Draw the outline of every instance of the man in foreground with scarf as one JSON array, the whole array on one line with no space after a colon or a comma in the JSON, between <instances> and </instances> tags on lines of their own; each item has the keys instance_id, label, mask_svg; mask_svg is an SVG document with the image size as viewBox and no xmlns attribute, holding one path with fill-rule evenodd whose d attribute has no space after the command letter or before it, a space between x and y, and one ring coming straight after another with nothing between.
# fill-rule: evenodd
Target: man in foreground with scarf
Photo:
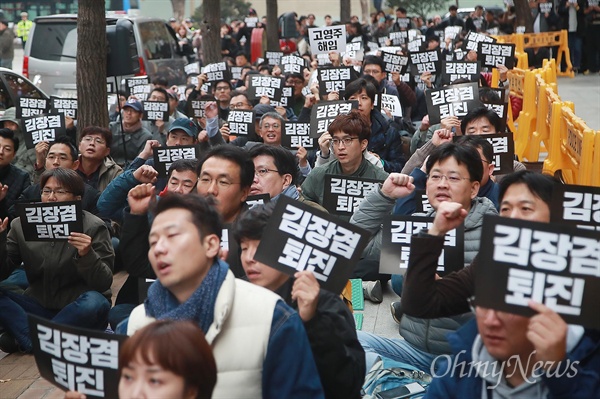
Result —
<instances>
[{"instance_id":1,"label":"man in foreground with scarf","mask_svg":"<svg viewBox=\"0 0 600 399\"><path fill-rule=\"evenodd\" d=\"M149 237L150 249L147 255L158 280L150 287L146 301L132 312L128 326L128 335L156 319L188 319L198 323L212 347L218 370L218 380L212 398L251 397L274 398L323 398L323 392L310 347L300 317L275 294L265 289L235 278L226 263L218 259L222 226L219 215L208 199L193 195L169 194L158 202Z\"/></svg>"}]
</instances>

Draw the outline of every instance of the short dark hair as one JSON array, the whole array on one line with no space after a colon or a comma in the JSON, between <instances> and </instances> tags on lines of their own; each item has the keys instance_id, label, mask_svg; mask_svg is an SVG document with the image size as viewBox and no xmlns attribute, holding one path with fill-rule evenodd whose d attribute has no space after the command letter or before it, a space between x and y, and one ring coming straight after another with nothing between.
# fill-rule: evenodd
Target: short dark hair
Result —
<instances>
[{"instance_id":1,"label":"short dark hair","mask_svg":"<svg viewBox=\"0 0 600 399\"><path fill-rule=\"evenodd\" d=\"M450 5L448 9L450 11L457 11L458 9L456 5Z\"/></svg>"},{"instance_id":2,"label":"short dark hair","mask_svg":"<svg viewBox=\"0 0 600 399\"><path fill-rule=\"evenodd\" d=\"M211 89L212 91L216 91L217 84L222 83L226 83L231 91L232 89L232 87L230 82L226 80L218 80L212 82Z\"/></svg>"},{"instance_id":3,"label":"short dark hair","mask_svg":"<svg viewBox=\"0 0 600 399\"><path fill-rule=\"evenodd\" d=\"M406 9L402 7L398 7L395 11L400 12L404 14L407 14L407 10Z\"/></svg>"},{"instance_id":4,"label":"short dark hair","mask_svg":"<svg viewBox=\"0 0 600 399\"><path fill-rule=\"evenodd\" d=\"M479 153L472 147L461 146L461 145L454 143L446 143L434 149L431 153L426 163L426 168L427 174L429 174L434 164L441 162L451 157L455 159L458 164L466 167L469 174L470 181L474 181L481 182L483 175L483 167Z\"/></svg>"},{"instance_id":5,"label":"short dark hair","mask_svg":"<svg viewBox=\"0 0 600 399\"><path fill-rule=\"evenodd\" d=\"M214 200L210 197L206 197L193 193L185 195L171 192L167 192L156 204L154 211L154 216L171 209L184 209L189 211L191 221L196 227L201 238L214 234L220 238L222 234L222 224L221 217L215 206Z\"/></svg>"},{"instance_id":6,"label":"short dark hair","mask_svg":"<svg viewBox=\"0 0 600 399\"><path fill-rule=\"evenodd\" d=\"M375 100L375 96L377 92L377 89L375 85L367 80L363 76L353 81L346 86L346 90L344 94L344 99L347 100L353 95L360 92L364 89L366 93L374 104Z\"/></svg>"},{"instance_id":7,"label":"short dark hair","mask_svg":"<svg viewBox=\"0 0 600 399\"><path fill-rule=\"evenodd\" d=\"M19 140L15 135L13 131L7 128L4 128L0 129L0 137L11 140L13 143L14 151L16 155L19 145Z\"/></svg>"},{"instance_id":8,"label":"short dark hair","mask_svg":"<svg viewBox=\"0 0 600 399\"><path fill-rule=\"evenodd\" d=\"M350 113L338 115L328 127L328 132L332 135L336 132L340 132L340 131L353 136L358 136L359 140L369 140L371 133L370 125L365 116L364 116L357 110L352 110Z\"/></svg>"},{"instance_id":9,"label":"short dark hair","mask_svg":"<svg viewBox=\"0 0 600 399\"><path fill-rule=\"evenodd\" d=\"M531 193L546 203L550 208L551 204L552 196L555 185L560 184L560 182L557 178L547 175L527 170L521 170L503 176L503 177L499 184L499 201L501 202L509 187L515 184L525 184Z\"/></svg>"},{"instance_id":10,"label":"short dark hair","mask_svg":"<svg viewBox=\"0 0 600 399\"><path fill-rule=\"evenodd\" d=\"M461 123L461 131L466 134L467 125L474 121L482 118L486 118L495 129L497 133L502 133L502 121L498 115L494 111L487 108L488 107L483 106L474 109L468 112L463 119Z\"/></svg>"},{"instance_id":11,"label":"short dark hair","mask_svg":"<svg viewBox=\"0 0 600 399\"><path fill-rule=\"evenodd\" d=\"M60 144L66 145L69 149L70 153L71 153L72 161L74 161L78 160L78 155L79 155L77 147L76 147L68 136L63 136L56 138L55 142L51 142L49 146L48 151L49 152L51 148L55 145Z\"/></svg>"},{"instance_id":12,"label":"short dark hair","mask_svg":"<svg viewBox=\"0 0 600 399\"><path fill-rule=\"evenodd\" d=\"M241 188L250 188L254 179L254 164L247 151L239 147L231 145L222 145L214 147L205 153L199 161L197 169L197 175L201 174L203 164L210 158L214 157L224 159L232 162L238 165L240 169L240 184Z\"/></svg>"},{"instance_id":13,"label":"short dark hair","mask_svg":"<svg viewBox=\"0 0 600 399\"><path fill-rule=\"evenodd\" d=\"M292 152L282 147L270 145L261 144L250 148L249 154L252 159L262 155L272 157L276 168L281 176L285 174L290 174L292 177L291 185L296 185L297 181L297 158L292 153Z\"/></svg>"},{"instance_id":14,"label":"short dark hair","mask_svg":"<svg viewBox=\"0 0 600 399\"><path fill-rule=\"evenodd\" d=\"M163 76L157 76L152 82L152 84L157 85L168 87L168 80Z\"/></svg>"},{"instance_id":15,"label":"short dark hair","mask_svg":"<svg viewBox=\"0 0 600 399\"><path fill-rule=\"evenodd\" d=\"M482 102L500 102L501 98L497 91L489 87L480 87L479 90L479 97Z\"/></svg>"},{"instance_id":16,"label":"short dark hair","mask_svg":"<svg viewBox=\"0 0 600 399\"><path fill-rule=\"evenodd\" d=\"M110 148L112 144L112 132L108 129L103 127L97 126L88 126L81 131L80 138L80 142L83 137L90 135L97 134L101 136L105 140L107 148Z\"/></svg>"},{"instance_id":17,"label":"short dark hair","mask_svg":"<svg viewBox=\"0 0 600 399\"><path fill-rule=\"evenodd\" d=\"M170 178L174 170L175 171L179 172L188 171L192 171L196 174L198 172L197 168L198 160L196 159L180 159L173 162L170 166L168 170L168 177Z\"/></svg>"},{"instance_id":18,"label":"short dark hair","mask_svg":"<svg viewBox=\"0 0 600 399\"><path fill-rule=\"evenodd\" d=\"M272 215L275 203L266 203L268 204L256 206L242 213L233 225L233 235L235 240L239 245L243 239L257 240L261 240L265 229Z\"/></svg>"},{"instance_id":19,"label":"short dark hair","mask_svg":"<svg viewBox=\"0 0 600 399\"><path fill-rule=\"evenodd\" d=\"M167 101L169 100L169 95L167 91L167 90L162 87L155 87L151 90L151 94L153 92L159 92L163 94L166 102Z\"/></svg>"},{"instance_id":20,"label":"short dark hair","mask_svg":"<svg viewBox=\"0 0 600 399\"><path fill-rule=\"evenodd\" d=\"M481 149L486 162L492 163L494 153L492 144L486 139L478 135L463 135L457 137L454 141L455 143L475 148L476 149Z\"/></svg>"},{"instance_id":21,"label":"short dark hair","mask_svg":"<svg viewBox=\"0 0 600 399\"><path fill-rule=\"evenodd\" d=\"M44 188L49 178L54 177L60 184L64 188L76 196L83 196L85 184L81 176L75 171L71 169L61 168L57 168L55 169L45 170L40 178L40 189Z\"/></svg>"},{"instance_id":22,"label":"short dark hair","mask_svg":"<svg viewBox=\"0 0 600 399\"><path fill-rule=\"evenodd\" d=\"M362 66L363 70L367 65L378 65L381 69L382 72L385 72L385 65L382 58L374 55L368 55L364 57L364 58Z\"/></svg>"},{"instance_id":23,"label":"short dark hair","mask_svg":"<svg viewBox=\"0 0 600 399\"><path fill-rule=\"evenodd\" d=\"M296 78L302 80L302 82L305 82L305 79L303 74L301 73L288 73L285 75L285 79L286 81L291 78Z\"/></svg>"}]
</instances>

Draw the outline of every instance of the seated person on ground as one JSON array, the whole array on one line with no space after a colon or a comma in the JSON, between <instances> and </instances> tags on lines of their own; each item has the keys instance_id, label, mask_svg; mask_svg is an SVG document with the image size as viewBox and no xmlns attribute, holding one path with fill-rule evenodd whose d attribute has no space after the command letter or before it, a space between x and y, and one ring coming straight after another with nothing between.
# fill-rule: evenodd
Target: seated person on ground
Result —
<instances>
[{"instance_id":1,"label":"seated person on ground","mask_svg":"<svg viewBox=\"0 0 600 399\"><path fill-rule=\"evenodd\" d=\"M18 349L29 353L32 349L27 318L28 313L50 319L55 322L80 327L105 330L107 323L107 317L111 305L110 301L114 255L108 230L103 221L87 211L83 211L83 233L71 232L68 241L25 241L20 218L14 219L7 237L8 218L5 218L0 226L0 278L4 278L22 263L30 285L23 295L17 294L0 289L0 326L7 330L0 337L0 349L10 353ZM84 189L84 182L74 170L59 168L45 171L40 180L42 202L52 202L80 200Z\"/></svg>"},{"instance_id":2,"label":"seated person on ground","mask_svg":"<svg viewBox=\"0 0 600 399\"><path fill-rule=\"evenodd\" d=\"M150 287L147 300L132 312L128 326L128 335L157 319L192 320L200 326L212 348L217 365L218 377L213 397L260 397L272 399L289 398L323 398L322 388L306 334L299 315L290 308L274 293L234 277L226 263L218 258L222 228L220 215L209 199L194 195L170 194L158 201L149 237L150 250L147 255L158 278Z\"/></svg>"}]
</instances>

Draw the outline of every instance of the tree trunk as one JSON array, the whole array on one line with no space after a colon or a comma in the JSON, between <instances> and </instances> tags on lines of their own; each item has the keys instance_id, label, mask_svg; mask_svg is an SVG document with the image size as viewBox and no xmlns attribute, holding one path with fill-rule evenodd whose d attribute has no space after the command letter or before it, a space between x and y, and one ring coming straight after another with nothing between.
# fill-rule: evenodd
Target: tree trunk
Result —
<instances>
[{"instance_id":1,"label":"tree trunk","mask_svg":"<svg viewBox=\"0 0 600 399\"><path fill-rule=\"evenodd\" d=\"M270 51L280 51L279 41L278 22L278 9L277 0L266 0L267 12L267 49Z\"/></svg>"},{"instance_id":2,"label":"tree trunk","mask_svg":"<svg viewBox=\"0 0 600 399\"><path fill-rule=\"evenodd\" d=\"M204 64L214 63L222 61L220 31L220 4L219 0L204 0L203 3L205 20L203 21L202 28L203 48Z\"/></svg>"},{"instance_id":3,"label":"tree trunk","mask_svg":"<svg viewBox=\"0 0 600 399\"><path fill-rule=\"evenodd\" d=\"M185 0L171 0L173 12L173 17L179 21L179 22L183 21L185 12Z\"/></svg>"},{"instance_id":4,"label":"tree trunk","mask_svg":"<svg viewBox=\"0 0 600 399\"><path fill-rule=\"evenodd\" d=\"M369 24L371 23L370 19L369 10L369 0L360 0L362 19L362 24Z\"/></svg>"},{"instance_id":5,"label":"tree trunk","mask_svg":"<svg viewBox=\"0 0 600 399\"><path fill-rule=\"evenodd\" d=\"M533 33L533 17L529 5L528 0L514 0L514 4L516 13L516 26L526 26L526 33Z\"/></svg>"},{"instance_id":6,"label":"tree trunk","mask_svg":"<svg viewBox=\"0 0 600 399\"><path fill-rule=\"evenodd\" d=\"M351 4L350 0L340 0L340 20L342 23L346 23L350 20L351 12Z\"/></svg>"},{"instance_id":7,"label":"tree trunk","mask_svg":"<svg viewBox=\"0 0 600 399\"><path fill-rule=\"evenodd\" d=\"M78 132L88 126L97 126L108 127L109 123L107 105L107 80L106 76L107 60L105 9L104 1L94 0L80 0L78 8L76 74L78 105Z\"/></svg>"}]
</instances>

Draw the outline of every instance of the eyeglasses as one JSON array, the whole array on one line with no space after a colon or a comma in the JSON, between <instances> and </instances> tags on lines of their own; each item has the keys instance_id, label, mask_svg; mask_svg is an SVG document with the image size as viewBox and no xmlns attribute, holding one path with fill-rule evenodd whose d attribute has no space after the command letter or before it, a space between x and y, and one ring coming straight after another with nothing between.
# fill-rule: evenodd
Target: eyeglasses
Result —
<instances>
[{"instance_id":1,"label":"eyeglasses","mask_svg":"<svg viewBox=\"0 0 600 399\"><path fill-rule=\"evenodd\" d=\"M97 144L101 145L105 145L106 143L106 141L104 139L92 137L93 136L86 136L81 139L82 142L89 143L95 142Z\"/></svg>"},{"instance_id":2,"label":"eyeglasses","mask_svg":"<svg viewBox=\"0 0 600 399\"><path fill-rule=\"evenodd\" d=\"M62 196L66 194L70 194L73 192L62 189L53 189L45 188L41 190L41 195L45 197L47 197L51 195L53 193L57 196Z\"/></svg>"},{"instance_id":3,"label":"eyeglasses","mask_svg":"<svg viewBox=\"0 0 600 399\"><path fill-rule=\"evenodd\" d=\"M286 84L291 86L292 85L303 85L304 83L303 81L297 80L288 80L286 83Z\"/></svg>"},{"instance_id":4,"label":"eyeglasses","mask_svg":"<svg viewBox=\"0 0 600 399\"><path fill-rule=\"evenodd\" d=\"M427 176L429 180L435 183L441 182L443 178L446 178L450 184L457 184L461 182L463 180L470 180L470 178L464 178L459 176L453 175L448 176L441 174L431 174Z\"/></svg>"},{"instance_id":5,"label":"eyeglasses","mask_svg":"<svg viewBox=\"0 0 600 399\"><path fill-rule=\"evenodd\" d=\"M230 87L228 86L220 86L222 87L217 86L215 89L215 91L225 91L230 90Z\"/></svg>"},{"instance_id":6,"label":"eyeglasses","mask_svg":"<svg viewBox=\"0 0 600 399\"><path fill-rule=\"evenodd\" d=\"M58 156L58 155L51 154L47 156L46 159L52 161L52 162L58 159L58 160L63 161L69 161L69 158L65 155Z\"/></svg>"},{"instance_id":7,"label":"eyeglasses","mask_svg":"<svg viewBox=\"0 0 600 399\"><path fill-rule=\"evenodd\" d=\"M251 107L251 105L245 102L241 102L234 104L230 104L230 109L234 109L246 107Z\"/></svg>"},{"instance_id":8,"label":"eyeglasses","mask_svg":"<svg viewBox=\"0 0 600 399\"><path fill-rule=\"evenodd\" d=\"M282 126L278 123L275 123L271 124L265 123L267 124L263 124L262 127L263 128L267 130L271 128L276 129L280 128Z\"/></svg>"},{"instance_id":9,"label":"eyeglasses","mask_svg":"<svg viewBox=\"0 0 600 399\"><path fill-rule=\"evenodd\" d=\"M216 179L206 176L202 176L204 177L199 177L198 181L198 185L206 187L212 185L213 181L217 181L216 182L220 189L221 188L226 189L230 187L231 185L236 184L242 184L240 183L234 183L222 178Z\"/></svg>"},{"instance_id":10,"label":"eyeglasses","mask_svg":"<svg viewBox=\"0 0 600 399\"><path fill-rule=\"evenodd\" d=\"M381 70L367 69L362 71L364 72L362 73L369 75L373 75L382 73L382 71Z\"/></svg>"},{"instance_id":11,"label":"eyeglasses","mask_svg":"<svg viewBox=\"0 0 600 399\"><path fill-rule=\"evenodd\" d=\"M261 169L256 169L255 171L255 175L261 177L262 177L269 173L270 172L274 172L279 173L279 171L270 169L263 168Z\"/></svg>"},{"instance_id":12,"label":"eyeglasses","mask_svg":"<svg viewBox=\"0 0 600 399\"><path fill-rule=\"evenodd\" d=\"M334 138L331 140L333 145L334 146L338 146L342 143L343 143L345 147L350 146L351 145L353 140L359 140L359 138L355 137L350 137L341 139Z\"/></svg>"}]
</instances>

